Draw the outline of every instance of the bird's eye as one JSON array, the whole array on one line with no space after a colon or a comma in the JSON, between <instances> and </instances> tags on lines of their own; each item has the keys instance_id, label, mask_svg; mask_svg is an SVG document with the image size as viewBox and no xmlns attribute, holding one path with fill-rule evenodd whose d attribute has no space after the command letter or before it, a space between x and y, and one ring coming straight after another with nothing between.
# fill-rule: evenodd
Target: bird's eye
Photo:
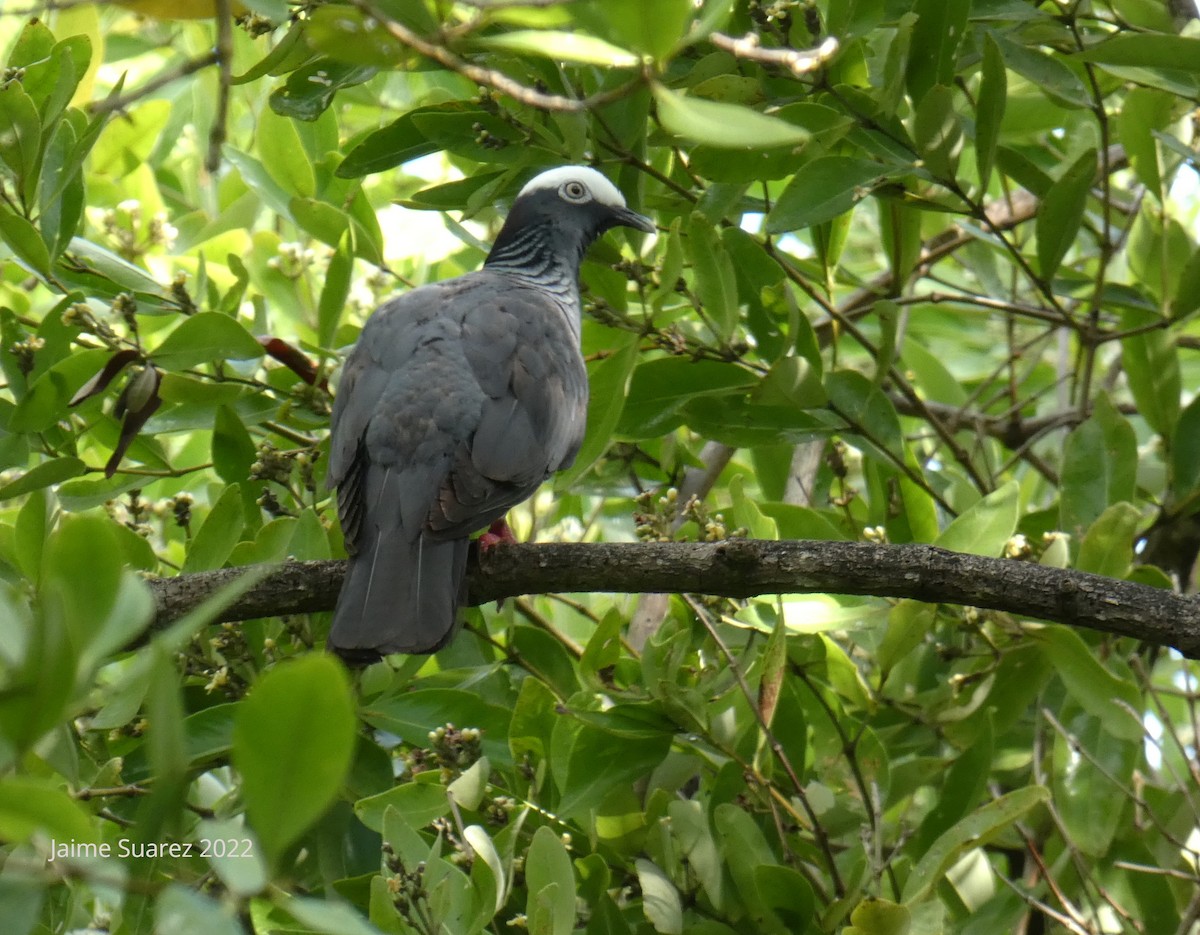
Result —
<instances>
[{"instance_id":1,"label":"bird's eye","mask_svg":"<svg viewBox=\"0 0 1200 935\"><path fill-rule=\"evenodd\" d=\"M575 180L564 182L560 189L560 193L563 198L568 201L576 204L585 202L590 199L590 194L586 186L582 182Z\"/></svg>"}]
</instances>

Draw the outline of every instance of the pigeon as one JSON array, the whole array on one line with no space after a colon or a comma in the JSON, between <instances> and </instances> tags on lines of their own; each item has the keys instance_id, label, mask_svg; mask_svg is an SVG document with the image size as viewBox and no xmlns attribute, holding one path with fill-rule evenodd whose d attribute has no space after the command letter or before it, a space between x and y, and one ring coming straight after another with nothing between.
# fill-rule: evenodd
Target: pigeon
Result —
<instances>
[{"instance_id":1,"label":"pigeon","mask_svg":"<svg viewBox=\"0 0 1200 935\"><path fill-rule=\"evenodd\" d=\"M528 498L548 476L571 465L583 440L588 395L587 376L580 349L581 311L578 282L581 259L595 239L617 225L653 233L653 221L630 210L618 189L601 173L589 167L565 166L542 172L521 188L482 269L390 298L372 314L345 364L332 411L328 486L337 488L338 511L349 559L327 646L350 665L365 665L391 653L434 653L452 640L464 594L469 535L503 517L510 508Z\"/></svg>"}]
</instances>

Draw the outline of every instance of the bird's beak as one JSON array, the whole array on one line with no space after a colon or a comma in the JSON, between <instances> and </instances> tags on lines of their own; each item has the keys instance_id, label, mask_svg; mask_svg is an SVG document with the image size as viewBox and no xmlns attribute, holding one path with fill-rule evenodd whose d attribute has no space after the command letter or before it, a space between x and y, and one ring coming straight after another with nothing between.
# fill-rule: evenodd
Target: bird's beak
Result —
<instances>
[{"instance_id":1,"label":"bird's beak","mask_svg":"<svg viewBox=\"0 0 1200 935\"><path fill-rule=\"evenodd\" d=\"M627 208L622 207L612 210L612 224L634 228L647 233L655 233L657 228L654 222L649 218L639 214Z\"/></svg>"}]
</instances>

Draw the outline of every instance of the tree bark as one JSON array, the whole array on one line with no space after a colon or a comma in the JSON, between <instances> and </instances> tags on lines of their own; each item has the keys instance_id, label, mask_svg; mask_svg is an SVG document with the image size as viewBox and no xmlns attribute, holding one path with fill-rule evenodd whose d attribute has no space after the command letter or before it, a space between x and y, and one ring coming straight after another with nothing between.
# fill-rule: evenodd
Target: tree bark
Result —
<instances>
[{"instance_id":1,"label":"tree bark","mask_svg":"<svg viewBox=\"0 0 1200 935\"><path fill-rule=\"evenodd\" d=\"M1117 634L1176 649L1189 658L1200 658L1200 599L1126 581L1015 560L980 557L922 545L882 545L858 542L733 540L711 543L522 544L499 546L478 557L473 554L468 569L469 603L478 604L523 594L559 592L692 593L742 598L777 593L827 593L915 599L923 602L965 605ZM212 615L222 621L332 610L345 569L342 561L288 562L275 567ZM158 604L157 626L165 626L243 575L245 569L231 568L150 580Z\"/></svg>"}]
</instances>

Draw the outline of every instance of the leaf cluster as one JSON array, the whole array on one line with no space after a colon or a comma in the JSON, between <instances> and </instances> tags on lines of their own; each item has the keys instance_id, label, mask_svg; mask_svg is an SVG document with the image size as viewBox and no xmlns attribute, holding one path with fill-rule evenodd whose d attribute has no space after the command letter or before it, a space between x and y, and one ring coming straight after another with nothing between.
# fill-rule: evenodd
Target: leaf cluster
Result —
<instances>
[{"instance_id":1,"label":"leaf cluster","mask_svg":"<svg viewBox=\"0 0 1200 935\"><path fill-rule=\"evenodd\" d=\"M541 167L596 163L659 228L658 236L610 235L584 263L585 349L591 389L587 436L575 465L513 516L522 535L589 541L752 538L915 542L1190 590L1200 541L1200 430L1195 108L1200 95L1200 31L1165 3L1008 0L602 0L444 3L439 0L247 0L234 6L134 1L0 12L0 845L0 913L6 932L419 933L761 933L1188 932L1196 919L1196 665L1128 641L968 608L879 598L529 597L468 614L468 629L450 649L348 675L320 651L327 613L218 625L222 606L253 584L254 570L165 629L149 632L155 605L142 578L345 554L324 479L330 397L339 363L371 309L391 293L478 267L510 197Z\"/></svg>"}]
</instances>

